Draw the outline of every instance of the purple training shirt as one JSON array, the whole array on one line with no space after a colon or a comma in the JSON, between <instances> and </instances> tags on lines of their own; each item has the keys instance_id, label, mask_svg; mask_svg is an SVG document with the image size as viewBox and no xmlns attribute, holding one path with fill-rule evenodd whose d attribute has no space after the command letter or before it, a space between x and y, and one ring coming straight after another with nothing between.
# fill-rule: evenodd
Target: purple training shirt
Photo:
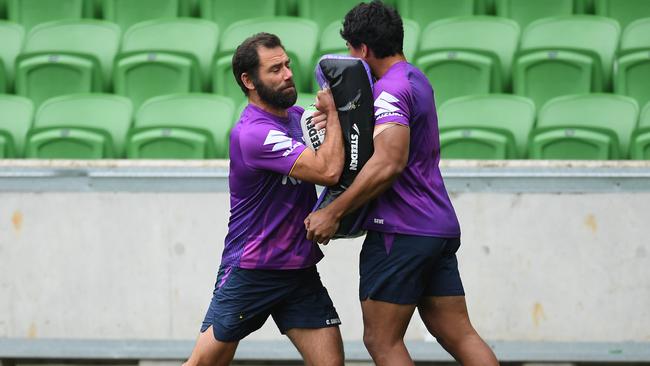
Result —
<instances>
[{"instance_id":1,"label":"purple training shirt","mask_svg":"<svg viewBox=\"0 0 650 366\"><path fill-rule=\"evenodd\" d=\"M405 61L394 64L375 84L373 91L376 126L386 123L397 123L410 127L410 142L408 163L402 173L388 190L379 196L371 205L364 228L380 232L442 237L460 237L460 228L455 212L448 195L439 169L440 151L438 124L432 88L425 75L415 67Z\"/></svg>"},{"instance_id":2,"label":"purple training shirt","mask_svg":"<svg viewBox=\"0 0 650 366\"><path fill-rule=\"evenodd\" d=\"M282 118L269 113L250 103L244 110L239 121L233 129L230 138L230 172L229 179L231 204L229 228L222 257L222 266L231 266L249 269L301 269L315 264L324 256L317 245L307 239L303 221L309 214L317 199L314 184L297 180L288 176L296 161L306 147L303 143L300 121L303 109L295 106L288 109L289 118Z\"/></svg>"}]
</instances>

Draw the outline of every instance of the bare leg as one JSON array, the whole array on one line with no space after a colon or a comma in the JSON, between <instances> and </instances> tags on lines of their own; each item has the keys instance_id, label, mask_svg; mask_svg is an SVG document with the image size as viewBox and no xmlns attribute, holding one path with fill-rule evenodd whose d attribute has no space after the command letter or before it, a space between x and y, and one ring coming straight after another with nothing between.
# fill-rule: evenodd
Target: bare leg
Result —
<instances>
[{"instance_id":1,"label":"bare leg","mask_svg":"<svg viewBox=\"0 0 650 366\"><path fill-rule=\"evenodd\" d=\"M306 366L344 366L344 360L343 345L339 327L328 327L316 329L295 328L288 330L286 334L299 351L303 358Z\"/></svg>"},{"instance_id":2,"label":"bare leg","mask_svg":"<svg viewBox=\"0 0 650 366\"><path fill-rule=\"evenodd\" d=\"M403 305L367 299L361 302L363 316L364 328L364 343L372 358L376 365L381 366L387 365L396 366L413 365L413 362L405 346L403 339L406 330L415 308L415 305Z\"/></svg>"},{"instance_id":3,"label":"bare leg","mask_svg":"<svg viewBox=\"0 0 650 366\"><path fill-rule=\"evenodd\" d=\"M220 342L214 338L212 326L205 331L201 333L198 338L189 360L184 363L183 366L226 366L230 364L234 357L238 342Z\"/></svg>"},{"instance_id":4,"label":"bare leg","mask_svg":"<svg viewBox=\"0 0 650 366\"><path fill-rule=\"evenodd\" d=\"M481 338L472 325L470 321L464 296L443 296L439 297L424 297L418 306L420 315L430 333L437 338L438 342L463 366L494 366L499 364L494 354L490 348Z\"/></svg>"}]
</instances>

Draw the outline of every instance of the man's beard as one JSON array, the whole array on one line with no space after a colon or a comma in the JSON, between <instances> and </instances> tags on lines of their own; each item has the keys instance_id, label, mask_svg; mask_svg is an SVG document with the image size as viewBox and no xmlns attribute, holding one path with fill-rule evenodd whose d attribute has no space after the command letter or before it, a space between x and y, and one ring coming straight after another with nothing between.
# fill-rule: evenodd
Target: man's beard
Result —
<instances>
[{"instance_id":1,"label":"man's beard","mask_svg":"<svg viewBox=\"0 0 650 366\"><path fill-rule=\"evenodd\" d=\"M275 108L282 109L286 109L294 105L297 100L297 93L293 81L288 82L282 90L276 90L264 84L261 80L254 78L252 81L261 100ZM288 87L294 87L291 89Z\"/></svg>"}]
</instances>

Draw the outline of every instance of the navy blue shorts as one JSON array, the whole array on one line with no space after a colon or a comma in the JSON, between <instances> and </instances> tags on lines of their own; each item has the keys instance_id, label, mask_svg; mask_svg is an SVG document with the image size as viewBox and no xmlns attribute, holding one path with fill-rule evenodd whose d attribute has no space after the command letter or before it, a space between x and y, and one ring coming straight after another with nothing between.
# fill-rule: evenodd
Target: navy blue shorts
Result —
<instances>
[{"instance_id":1,"label":"navy blue shorts","mask_svg":"<svg viewBox=\"0 0 650 366\"><path fill-rule=\"evenodd\" d=\"M327 291L322 284L316 266L303 269L289 270L255 270L232 267L220 268L212 300L202 325L201 332L205 332L211 325L216 339L223 342L239 341L262 326L271 315L282 335L291 328L322 328L340 325L341 322Z\"/></svg>"},{"instance_id":2,"label":"navy blue shorts","mask_svg":"<svg viewBox=\"0 0 650 366\"><path fill-rule=\"evenodd\" d=\"M464 296L464 291L458 268L456 253L460 245L460 238L445 238L381 233L373 231L368 231L360 256L360 283L359 292L360 300L370 299L398 304L418 304L422 297L433 296Z\"/></svg>"}]
</instances>

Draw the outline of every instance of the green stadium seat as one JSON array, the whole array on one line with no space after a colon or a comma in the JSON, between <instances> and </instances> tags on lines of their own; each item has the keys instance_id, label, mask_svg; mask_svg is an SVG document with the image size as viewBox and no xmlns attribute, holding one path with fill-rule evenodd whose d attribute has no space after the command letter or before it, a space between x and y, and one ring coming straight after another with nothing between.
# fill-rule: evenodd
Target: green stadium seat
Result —
<instances>
[{"instance_id":1,"label":"green stadium seat","mask_svg":"<svg viewBox=\"0 0 650 366\"><path fill-rule=\"evenodd\" d=\"M614 89L615 93L629 96L635 98L640 105L644 105L650 101L650 18L644 18L633 22L626 27L622 35L617 65L614 82Z\"/></svg>"},{"instance_id":2,"label":"green stadium seat","mask_svg":"<svg viewBox=\"0 0 650 366\"><path fill-rule=\"evenodd\" d=\"M409 19L403 18L404 37L403 44L403 53L407 60L414 61L418 50L420 40L420 36L421 30L419 25L416 21Z\"/></svg>"},{"instance_id":3,"label":"green stadium seat","mask_svg":"<svg viewBox=\"0 0 650 366\"><path fill-rule=\"evenodd\" d=\"M492 15L496 14L496 0L476 0L475 12L479 15Z\"/></svg>"},{"instance_id":4,"label":"green stadium seat","mask_svg":"<svg viewBox=\"0 0 650 366\"><path fill-rule=\"evenodd\" d=\"M200 15L200 4L199 0L180 0L179 7L180 5L179 14L182 17L195 17Z\"/></svg>"},{"instance_id":5,"label":"green stadium seat","mask_svg":"<svg viewBox=\"0 0 650 366\"><path fill-rule=\"evenodd\" d=\"M55 96L75 93L108 91L110 87L113 60L119 46L120 34L119 27L112 23L98 20L84 19L80 20L67 20L44 23L33 28L27 35L22 53L18 57L16 63L16 93L31 98L37 106L45 100Z\"/></svg>"},{"instance_id":6,"label":"green stadium seat","mask_svg":"<svg viewBox=\"0 0 650 366\"><path fill-rule=\"evenodd\" d=\"M514 20L489 16L468 17L447 19L432 23L421 33L418 54L415 63L429 79L436 93L436 100L439 105L449 99L461 96L506 91L509 87L512 61L519 39L520 29Z\"/></svg>"},{"instance_id":7,"label":"green stadium seat","mask_svg":"<svg viewBox=\"0 0 650 366\"><path fill-rule=\"evenodd\" d=\"M333 1L311 0L298 0L297 7L298 16L305 19L310 19L317 23L320 30L324 29L328 25L337 20L342 20L349 11L355 6L361 2L357 0L341 0Z\"/></svg>"},{"instance_id":8,"label":"green stadium seat","mask_svg":"<svg viewBox=\"0 0 650 366\"><path fill-rule=\"evenodd\" d=\"M298 0L276 0L277 2L276 11L276 15L287 16L297 16L297 12Z\"/></svg>"},{"instance_id":9,"label":"green stadium seat","mask_svg":"<svg viewBox=\"0 0 650 366\"><path fill-rule=\"evenodd\" d=\"M246 19L270 16L274 16L276 11L276 0L236 0L236 7L231 0L201 0L201 5L200 10L202 18L216 22L221 30L225 30L233 23Z\"/></svg>"},{"instance_id":10,"label":"green stadium seat","mask_svg":"<svg viewBox=\"0 0 650 366\"><path fill-rule=\"evenodd\" d=\"M519 0L497 0L496 7L496 12L498 16L509 18L518 22L519 26L523 29L533 21L543 18L557 16L572 15L574 8L574 0L547 0L541 1Z\"/></svg>"},{"instance_id":11,"label":"green stadium seat","mask_svg":"<svg viewBox=\"0 0 650 366\"><path fill-rule=\"evenodd\" d=\"M38 110L32 128L28 133L26 153L26 157L30 158L51 159L85 159L124 158L126 137L130 126L133 112L132 103L124 97L107 94L76 94L57 97L44 102Z\"/></svg>"},{"instance_id":12,"label":"green stadium seat","mask_svg":"<svg viewBox=\"0 0 650 366\"><path fill-rule=\"evenodd\" d=\"M547 102L540 110L538 114L537 125L531 134L529 145L529 157L535 159L606 160L611 159L623 159L629 157L630 140L632 133L636 126L640 108L634 99L624 96L609 94L584 94L558 97Z\"/></svg>"},{"instance_id":13,"label":"green stadium seat","mask_svg":"<svg viewBox=\"0 0 650 366\"><path fill-rule=\"evenodd\" d=\"M115 93L131 98L136 109L146 100L154 96L179 93L207 91L209 88L211 64L218 44L219 32L216 24L208 20L191 18L177 18L146 21L133 26L124 34L121 50L115 62Z\"/></svg>"},{"instance_id":14,"label":"green stadium seat","mask_svg":"<svg viewBox=\"0 0 650 366\"><path fill-rule=\"evenodd\" d=\"M218 54L214 61L213 74L213 89L216 93L230 97L238 104L246 98L232 75L232 56L239 45L247 38L259 32L269 32L277 35L281 40L291 61L294 81L299 92L310 92L314 66L313 61L318 39L318 26L312 20L289 17L277 17L269 18L265 17L240 21L233 24L223 33Z\"/></svg>"},{"instance_id":15,"label":"green stadium seat","mask_svg":"<svg viewBox=\"0 0 650 366\"><path fill-rule=\"evenodd\" d=\"M474 14L475 4L475 0L397 0L397 8L401 16L416 21L422 29L426 28L431 22L447 18L469 16Z\"/></svg>"},{"instance_id":16,"label":"green stadium seat","mask_svg":"<svg viewBox=\"0 0 650 366\"><path fill-rule=\"evenodd\" d=\"M5 21L0 21L0 38L2 41L0 44L0 94L13 90L13 81L15 77L14 65L16 57L20 52L23 44L24 36L24 32L23 27L16 23Z\"/></svg>"},{"instance_id":17,"label":"green stadium seat","mask_svg":"<svg viewBox=\"0 0 650 366\"><path fill-rule=\"evenodd\" d=\"M594 0L575 0L575 4L574 11L577 14L594 14Z\"/></svg>"},{"instance_id":18,"label":"green stadium seat","mask_svg":"<svg viewBox=\"0 0 650 366\"><path fill-rule=\"evenodd\" d=\"M521 159L526 157L528 137L533 127L535 119L535 105L530 99L513 95L499 94L490 94L455 98L443 103L438 112L440 135L441 157L445 159Z\"/></svg>"},{"instance_id":19,"label":"green stadium seat","mask_svg":"<svg viewBox=\"0 0 650 366\"><path fill-rule=\"evenodd\" d=\"M129 134L128 153L128 158L149 159L201 159L224 158L228 156L228 144L229 134L234 118L235 106L231 98L209 94L175 94L152 98L143 104L137 112L133 128Z\"/></svg>"},{"instance_id":20,"label":"green stadium seat","mask_svg":"<svg viewBox=\"0 0 650 366\"><path fill-rule=\"evenodd\" d=\"M347 55L348 51L345 40L341 37L340 32L342 28L342 20L336 20L323 29L320 36L319 47L318 51L314 60L314 65L319 60L322 55L329 54L338 54Z\"/></svg>"},{"instance_id":21,"label":"green stadium seat","mask_svg":"<svg viewBox=\"0 0 650 366\"><path fill-rule=\"evenodd\" d=\"M143 21L161 18L173 18L179 16L181 6L178 0L103 0L102 7L104 19L111 21L119 25L124 33L128 28L135 24Z\"/></svg>"},{"instance_id":22,"label":"green stadium seat","mask_svg":"<svg viewBox=\"0 0 650 366\"><path fill-rule=\"evenodd\" d=\"M102 19L102 0L84 0L83 7L83 12L84 18L91 18Z\"/></svg>"},{"instance_id":23,"label":"green stadium seat","mask_svg":"<svg viewBox=\"0 0 650 366\"><path fill-rule=\"evenodd\" d=\"M0 94L0 158L16 158L23 157L24 151L25 139L28 131L31 126L34 110L33 103L29 99L18 96Z\"/></svg>"},{"instance_id":24,"label":"green stadium seat","mask_svg":"<svg viewBox=\"0 0 650 366\"><path fill-rule=\"evenodd\" d=\"M532 98L538 108L551 98L558 96L611 90L611 77L614 57L620 34L620 29L616 21L602 17L586 15L576 15L564 17L548 18L531 23L523 33L520 50L514 64L514 93Z\"/></svg>"},{"instance_id":25,"label":"green stadium seat","mask_svg":"<svg viewBox=\"0 0 650 366\"><path fill-rule=\"evenodd\" d=\"M33 27L41 23L58 20L71 19L81 19L84 14L84 0L7 0L8 19L21 24L28 31Z\"/></svg>"},{"instance_id":26,"label":"green stadium seat","mask_svg":"<svg viewBox=\"0 0 650 366\"><path fill-rule=\"evenodd\" d=\"M650 102L644 106L640 116L638 127L633 134L631 146L631 158L637 160L650 160Z\"/></svg>"},{"instance_id":27,"label":"green stadium seat","mask_svg":"<svg viewBox=\"0 0 650 366\"><path fill-rule=\"evenodd\" d=\"M0 19L6 19L7 15L7 0L0 0Z\"/></svg>"},{"instance_id":28,"label":"green stadium seat","mask_svg":"<svg viewBox=\"0 0 650 366\"><path fill-rule=\"evenodd\" d=\"M595 0L595 14L607 17L617 20L622 28L624 28L633 21L641 18L650 17L650 0Z\"/></svg>"}]
</instances>

